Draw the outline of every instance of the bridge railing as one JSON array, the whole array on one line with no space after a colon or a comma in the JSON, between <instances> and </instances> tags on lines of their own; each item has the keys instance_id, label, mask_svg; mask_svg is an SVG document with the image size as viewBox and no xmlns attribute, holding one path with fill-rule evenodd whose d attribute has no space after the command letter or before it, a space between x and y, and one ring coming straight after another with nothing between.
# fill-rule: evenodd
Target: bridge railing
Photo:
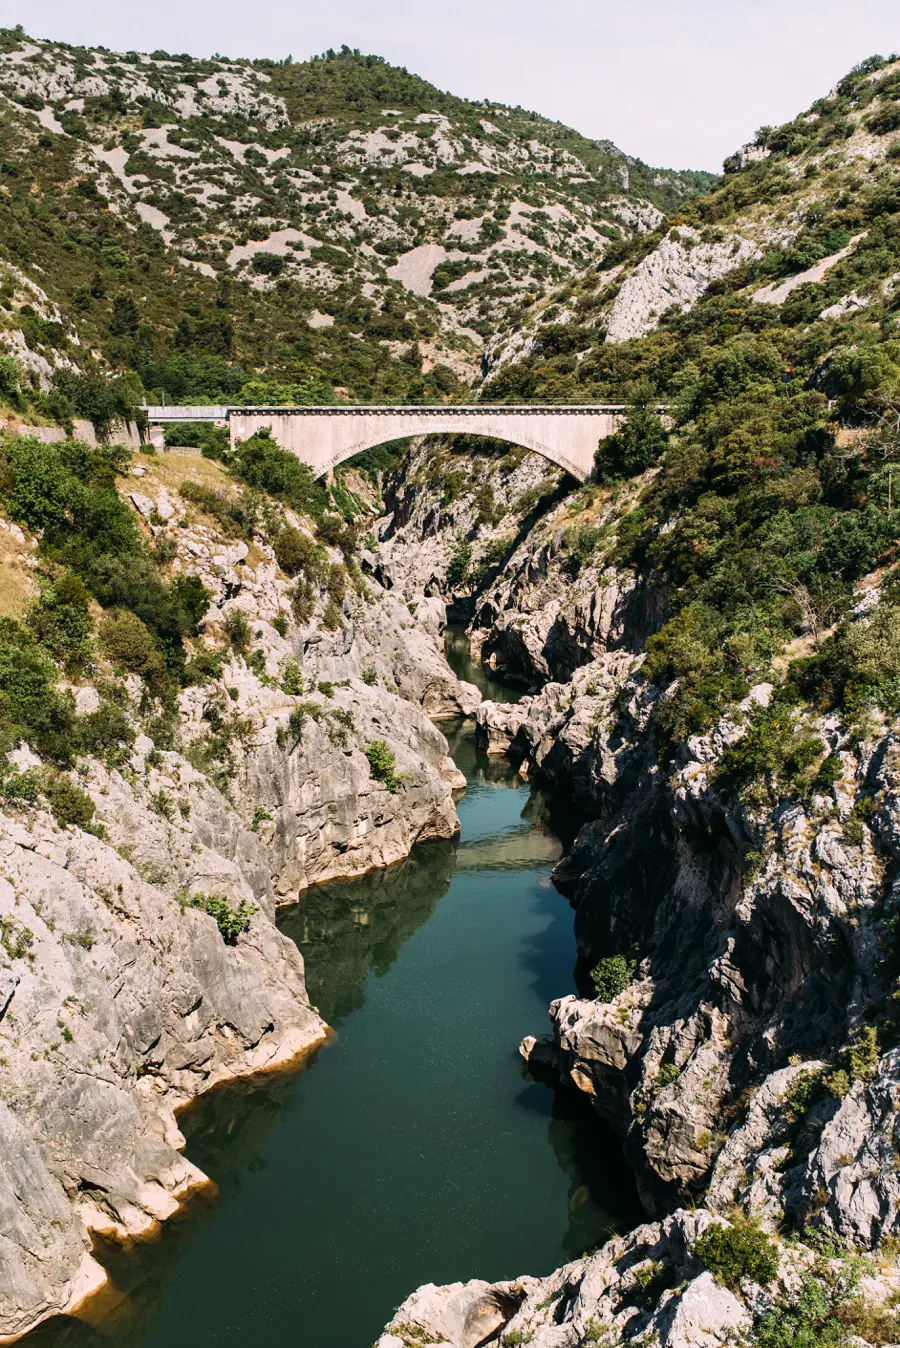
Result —
<instances>
[{"instance_id":1,"label":"bridge railing","mask_svg":"<svg viewBox=\"0 0 900 1348\"><path fill-rule=\"evenodd\" d=\"M224 405L185 405L179 406L161 405L145 405L143 409L149 422L153 423L207 421L227 421L230 409Z\"/></svg>"},{"instance_id":2,"label":"bridge railing","mask_svg":"<svg viewBox=\"0 0 900 1348\"><path fill-rule=\"evenodd\" d=\"M486 403L473 405L453 404L432 405L374 404L333 404L316 406L302 405L235 406L229 405L145 405L144 410L150 423L228 421L233 415L318 417L323 416L430 416L434 417L520 415L546 416L572 415L576 416L626 412L627 404L526 404Z\"/></svg>"}]
</instances>

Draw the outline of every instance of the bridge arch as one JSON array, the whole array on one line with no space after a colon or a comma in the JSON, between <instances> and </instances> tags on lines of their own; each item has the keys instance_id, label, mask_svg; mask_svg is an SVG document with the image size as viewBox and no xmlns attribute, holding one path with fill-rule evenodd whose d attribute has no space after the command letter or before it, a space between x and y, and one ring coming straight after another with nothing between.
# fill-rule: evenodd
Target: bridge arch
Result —
<instances>
[{"instance_id":1,"label":"bridge arch","mask_svg":"<svg viewBox=\"0 0 900 1348\"><path fill-rule=\"evenodd\" d=\"M540 437L519 435L515 437L499 432L473 431L458 424L448 422L444 424L429 424L427 430L401 435L367 432L360 440L341 450L338 457L321 471L329 471L364 451L395 440L409 439L421 435L464 434L479 438L489 438L532 451L563 469L579 480L583 480L582 472L573 459L543 441Z\"/></svg>"},{"instance_id":2,"label":"bridge arch","mask_svg":"<svg viewBox=\"0 0 900 1348\"><path fill-rule=\"evenodd\" d=\"M357 454L386 442L430 434L459 433L488 437L530 449L583 482L590 474L599 440L615 431L626 409L619 406L516 406L496 405L429 407L377 407L369 406L229 408L232 443L246 439L266 425L278 444L307 463L318 477Z\"/></svg>"}]
</instances>

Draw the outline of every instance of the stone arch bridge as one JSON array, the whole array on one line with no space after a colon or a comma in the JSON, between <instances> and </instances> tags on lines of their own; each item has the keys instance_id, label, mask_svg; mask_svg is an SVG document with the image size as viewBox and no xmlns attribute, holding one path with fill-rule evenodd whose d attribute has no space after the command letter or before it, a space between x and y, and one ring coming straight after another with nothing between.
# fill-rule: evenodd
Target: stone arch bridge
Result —
<instances>
[{"instance_id":1,"label":"stone arch bridge","mask_svg":"<svg viewBox=\"0 0 900 1348\"><path fill-rule=\"evenodd\" d=\"M359 405L244 407L145 407L149 422L226 421L230 429L232 446L268 426L276 442L309 465L318 477L366 449L394 440L434 433L463 433L503 440L535 451L583 482L590 475L599 441L616 430L627 409L624 405L480 405L417 406Z\"/></svg>"}]
</instances>

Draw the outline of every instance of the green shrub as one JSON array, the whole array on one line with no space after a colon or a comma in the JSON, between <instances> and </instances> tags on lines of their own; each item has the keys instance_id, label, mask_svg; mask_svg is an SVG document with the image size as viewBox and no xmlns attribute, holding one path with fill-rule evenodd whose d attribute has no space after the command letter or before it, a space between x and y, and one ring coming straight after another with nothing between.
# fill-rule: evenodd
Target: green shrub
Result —
<instances>
[{"instance_id":1,"label":"green shrub","mask_svg":"<svg viewBox=\"0 0 900 1348\"><path fill-rule=\"evenodd\" d=\"M329 712L330 723L329 735L333 744L343 748L348 747L348 734L355 729L355 719L352 711L348 709L337 708Z\"/></svg>"},{"instance_id":2,"label":"green shrub","mask_svg":"<svg viewBox=\"0 0 900 1348\"><path fill-rule=\"evenodd\" d=\"M326 585L326 592L335 605L341 605L346 595L347 575L346 568L340 563L334 563L329 567Z\"/></svg>"},{"instance_id":3,"label":"green shrub","mask_svg":"<svg viewBox=\"0 0 900 1348\"><path fill-rule=\"evenodd\" d=\"M7 914L0 918L0 944L11 959L19 959L27 957L34 940L34 935L31 929L25 926L11 915Z\"/></svg>"},{"instance_id":4,"label":"green shrub","mask_svg":"<svg viewBox=\"0 0 900 1348\"><path fill-rule=\"evenodd\" d=\"M842 623L813 656L792 662L790 677L801 693L823 709L843 707L852 713L874 703L892 715L900 713L900 606L882 601L864 621Z\"/></svg>"},{"instance_id":5,"label":"green shrub","mask_svg":"<svg viewBox=\"0 0 900 1348\"><path fill-rule=\"evenodd\" d=\"M378 673L375 666L371 665L364 668L361 676L363 683L369 686L375 686L378 680Z\"/></svg>"},{"instance_id":6,"label":"green shrub","mask_svg":"<svg viewBox=\"0 0 900 1348\"><path fill-rule=\"evenodd\" d=\"M323 712L320 704L312 701L305 701L292 708L289 714L289 730L295 746L301 740L304 727L308 719L318 720Z\"/></svg>"},{"instance_id":7,"label":"green shrub","mask_svg":"<svg viewBox=\"0 0 900 1348\"><path fill-rule=\"evenodd\" d=\"M851 1082L859 1081L868 1083L875 1079L880 1053L878 1032L875 1026L867 1025L859 1028L846 1051L846 1066Z\"/></svg>"},{"instance_id":8,"label":"green shrub","mask_svg":"<svg viewBox=\"0 0 900 1348\"><path fill-rule=\"evenodd\" d=\"M790 1084L782 1101L782 1108L786 1121L793 1126L802 1121L822 1093L824 1075L822 1070L808 1069L796 1074Z\"/></svg>"},{"instance_id":9,"label":"green shrub","mask_svg":"<svg viewBox=\"0 0 900 1348\"><path fill-rule=\"evenodd\" d=\"M342 610L333 599L329 599L323 612L322 619L322 624L327 630L334 631L343 626L343 617Z\"/></svg>"},{"instance_id":10,"label":"green shrub","mask_svg":"<svg viewBox=\"0 0 900 1348\"><path fill-rule=\"evenodd\" d=\"M13 405L18 405L19 400L20 366L14 357L5 354L0 358L0 398Z\"/></svg>"},{"instance_id":11,"label":"green shrub","mask_svg":"<svg viewBox=\"0 0 900 1348\"><path fill-rule=\"evenodd\" d=\"M279 276L284 267L284 257L277 254L261 252L253 256L251 265L253 270L258 274L271 277Z\"/></svg>"},{"instance_id":12,"label":"green shrub","mask_svg":"<svg viewBox=\"0 0 900 1348\"><path fill-rule=\"evenodd\" d=\"M669 437L657 413L646 405L638 405L630 409L623 424L615 434L601 441L595 459L595 474L601 480L616 476L630 477L645 470L654 464L666 450Z\"/></svg>"},{"instance_id":13,"label":"green shrub","mask_svg":"<svg viewBox=\"0 0 900 1348\"><path fill-rule=\"evenodd\" d=\"M287 575L293 577L302 574L313 580L321 579L325 573L327 558L323 548L302 531L290 526L285 526L277 533L274 543L274 550L278 564Z\"/></svg>"},{"instance_id":14,"label":"green shrub","mask_svg":"<svg viewBox=\"0 0 900 1348\"><path fill-rule=\"evenodd\" d=\"M291 605L293 615L298 624L303 625L309 622L315 613L317 598L316 592L310 580L305 576L300 576L294 586L291 593Z\"/></svg>"},{"instance_id":15,"label":"green shrub","mask_svg":"<svg viewBox=\"0 0 900 1348\"><path fill-rule=\"evenodd\" d=\"M239 935L249 930L251 917L258 911L258 905L241 900L236 906L220 895L214 893L209 895L194 895L190 901L190 907L201 910L214 918L225 943L232 946L236 945Z\"/></svg>"},{"instance_id":16,"label":"green shrub","mask_svg":"<svg viewBox=\"0 0 900 1348\"><path fill-rule=\"evenodd\" d=\"M328 500L325 486L316 479L311 469L294 455L280 448L264 428L239 446L229 464L232 472L248 485L262 489L297 511L318 519L322 517Z\"/></svg>"},{"instance_id":17,"label":"green shrub","mask_svg":"<svg viewBox=\"0 0 900 1348\"><path fill-rule=\"evenodd\" d=\"M46 772L41 786L56 820L61 826L74 825L83 828L90 824L95 812L95 806L89 795L74 784L64 774L55 772Z\"/></svg>"},{"instance_id":18,"label":"green shrub","mask_svg":"<svg viewBox=\"0 0 900 1348\"><path fill-rule=\"evenodd\" d=\"M0 617L0 750L11 747L20 739L26 740L40 756L66 766L72 759L71 729L75 718L72 694L61 694L56 687L56 669L26 630L11 619Z\"/></svg>"},{"instance_id":19,"label":"green shrub","mask_svg":"<svg viewBox=\"0 0 900 1348\"><path fill-rule=\"evenodd\" d=\"M828 749L819 736L808 732L793 716L789 707L776 703L766 708L758 708L754 713L749 727L745 734L722 755L716 775L723 778L729 777L740 783L770 777L774 783L786 786L796 795L805 797L819 780L822 766L812 775L810 769L817 763L823 766Z\"/></svg>"},{"instance_id":20,"label":"green shrub","mask_svg":"<svg viewBox=\"0 0 900 1348\"><path fill-rule=\"evenodd\" d=\"M82 671L90 658L93 623L89 610L90 595L80 578L67 571L44 589L39 598L30 608L26 621L37 639L71 674Z\"/></svg>"},{"instance_id":21,"label":"green shrub","mask_svg":"<svg viewBox=\"0 0 900 1348\"><path fill-rule=\"evenodd\" d=\"M168 822L173 822L175 815L175 803L172 797L163 787L149 798L150 809Z\"/></svg>"},{"instance_id":22,"label":"green shrub","mask_svg":"<svg viewBox=\"0 0 900 1348\"><path fill-rule=\"evenodd\" d=\"M611 1002L631 983L637 964L636 959L628 959L622 955L616 954L601 959L591 972L591 977L599 1002Z\"/></svg>"},{"instance_id":23,"label":"green shrub","mask_svg":"<svg viewBox=\"0 0 900 1348\"><path fill-rule=\"evenodd\" d=\"M23 772L15 771L8 771L10 765L0 759L0 794L4 800L12 804L33 804L40 793L42 781L41 774L33 769L29 769Z\"/></svg>"},{"instance_id":24,"label":"green shrub","mask_svg":"<svg viewBox=\"0 0 900 1348\"><path fill-rule=\"evenodd\" d=\"M203 644L197 649L185 666L184 673L184 680L186 684L201 684L221 677L226 659L226 649L213 650Z\"/></svg>"},{"instance_id":25,"label":"green shrub","mask_svg":"<svg viewBox=\"0 0 900 1348\"><path fill-rule=\"evenodd\" d=\"M238 609L232 609L226 616L223 624L225 632L233 650L240 654L247 652L249 648L252 636L251 629L245 613Z\"/></svg>"},{"instance_id":26,"label":"green shrub","mask_svg":"<svg viewBox=\"0 0 900 1348\"><path fill-rule=\"evenodd\" d=\"M230 451L230 434L227 426L217 426L210 423L168 423L164 431L164 442L166 447L184 447L199 448L204 457L215 460L224 460ZM179 492L184 495L183 489Z\"/></svg>"},{"instance_id":27,"label":"green shrub","mask_svg":"<svg viewBox=\"0 0 900 1348\"><path fill-rule=\"evenodd\" d=\"M602 536L602 530L595 526L586 526L578 531L571 543L571 570L575 576L579 573L581 569L594 555Z\"/></svg>"},{"instance_id":28,"label":"green shrub","mask_svg":"<svg viewBox=\"0 0 900 1348\"><path fill-rule=\"evenodd\" d=\"M765 1233L748 1221L742 1219L729 1226L718 1223L711 1224L695 1243L694 1252L718 1281L733 1291L738 1291L742 1280L746 1278L763 1286L768 1285L777 1276L779 1264L777 1247Z\"/></svg>"},{"instance_id":29,"label":"green shrub","mask_svg":"<svg viewBox=\"0 0 900 1348\"><path fill-rule=\"evenodd\" d=\"M152 687L159 687L165 680L165 663L145 623L134 612L125 609L116 610L104 617L98 630L102 649L113 664L127 671L138 674Z\"/></svg>"},{"instance_id":30,"label":"green shrub","mask_svg":"<svg viewBox=\"0 0 900 1348\"><path fill-rule=\"evenodd\" d=\"M452 589L456 589L465 584L469 576L472 553L472 544L464 538L458 538L449 559L446 575L446 584Z\"/></svg>"},{"instance_id":31,"label":"green shrub","mask_svg":"<svg viewBox=\"0 0 900 1348\"><path fill-rule=\"evenodd\" d=\"M753 1341L759 1348L847 1348L861 1338L871 1345L886 1345L896 1341L900 1332L900 1318L894 1306L870 1306L856 1293L861 1269L845 1262L839 1270L816 1268L803 1274L798 1287L763 1315L754 1330Z\"/></svg>"},{"instance_id":32,"label":"green shrub","mask_svg":"<svg viewBox=\"0 0 900 1348\"><path fill-rule=\"evenodd\" d=\"M372 777L383 785L392 793L397 793L404 778L397 773L395 756L384 740L376 740L367 745L363 751L368 761Z\"/></svg>"},{"instance_id":33,"label":"green shrub","mask_svg":"<svg viewBox=\"0 0 900 1348\"><path fill-rule=\"evenodd\" d=\"M281 665L280 678L282 690L290 696L301 696L305 690L305 682L300 664L293 657L287 657Z\"/></svg>"},{"instance_id":34,"label":"green shrub","mask_svg":"<svg viewBox=\"0 0 900 1348\"><path fill-rule=\"evenodd\" d=\"M125 712L121 707L108 700L102 700L96 710L76 720L73 727L74 742L79 751L99 758L108 766L120 766L126 761L129 751L135 740L135 733Z\"/></svg>"}]
</instances>

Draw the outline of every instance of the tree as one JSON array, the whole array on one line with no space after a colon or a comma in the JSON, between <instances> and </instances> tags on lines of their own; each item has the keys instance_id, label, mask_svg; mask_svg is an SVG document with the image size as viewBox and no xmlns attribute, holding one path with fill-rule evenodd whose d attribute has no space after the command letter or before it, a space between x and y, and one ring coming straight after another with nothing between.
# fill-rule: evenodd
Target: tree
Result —
<instances>
[{"instance_id":1,"label":"tree","mask_svg":"<svg viewBox=\"0 0 900 1348\"><path fill-rule=\"evenodd\" d=\"M115 336L132 336L137 331L140 321L140 315L137 304L130 293L125 292L116 296L113 302L110 324L110 333Z\"/></svg>"},{"instance_id":2,"label":"tree","mask_svg":"<svg viewBox=\"0 0 900 1348\"><path fill-rule=\"evenodd\" d=\"M624 423L614 435L601 441L595 459L595 474L601 479L613 476L631 477L644 471L657 461L666 449L669 436L655 410L644 404L637 404L630 409Z\"/></svg>"},{"instance_id":3,"label":"tree","mask_svg":"<svg viewBox=\"0 0 900 1348\"><path fill-rule=\"evenodd\" d=\"M473 549L471 543L463 538L459 538L449 559L446 576L447 585L451 588L456 588L464 584L468 578Z\"/></svg>"}]
</instances>

